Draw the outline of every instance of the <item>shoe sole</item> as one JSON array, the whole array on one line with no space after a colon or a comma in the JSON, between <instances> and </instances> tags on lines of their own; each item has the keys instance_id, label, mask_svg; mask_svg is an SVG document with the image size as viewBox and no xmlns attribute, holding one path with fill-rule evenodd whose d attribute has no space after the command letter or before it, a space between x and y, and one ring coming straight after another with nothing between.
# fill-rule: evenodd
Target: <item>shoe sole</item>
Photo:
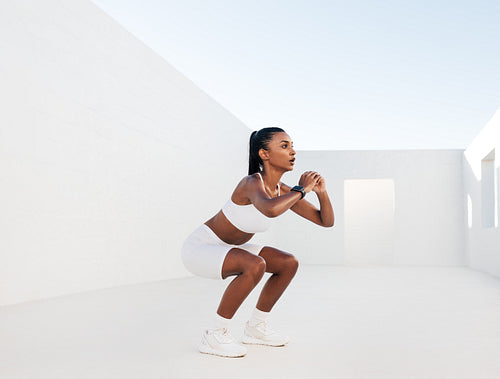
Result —
<instances>
[{"instance_id":1,"label":"shoe sole","mask_svg":"<svg viewBox=\"0 0 500 379\"><path fill-rule=\"evenodd\" d=\"M236 358L243 357L247 354L246 353L240 354L232 354L211 348L207 343L202 342L199 347L199 351L204 354L214 355L222 357L231 358Z\"/></svg>"},{"instance_id":2,"label":"shoe sole","mask_svg":"<svg viewBox=\"0 0 500 379\"><path fill-rule=\"evenodd\" d=\"M266 346L279 347L285 346L289 341L283 342L277 342L267 341L255 338L250 336L244 335L242 342L245 344L262 345Z\"/></svg>"},{"instance_id":3,"label":"shoe sole","mask_svg":"<svg viewBox=\"0 0 500 379\"><path fill-rule=\"evenodd\" d=\"M245 356L246 354L247 353L240 355L224 355L224 354L212 349L203 349L201 346L199 350L199 352L204 354L213 355L228 358L240 358Z\"/></svg>"}]
</instances>

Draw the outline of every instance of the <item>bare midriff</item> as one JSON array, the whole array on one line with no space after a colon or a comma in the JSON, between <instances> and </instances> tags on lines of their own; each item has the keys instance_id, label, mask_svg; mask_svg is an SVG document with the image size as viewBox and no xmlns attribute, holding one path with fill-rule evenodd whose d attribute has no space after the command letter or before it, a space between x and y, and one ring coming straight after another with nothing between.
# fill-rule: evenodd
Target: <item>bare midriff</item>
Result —
<instances>
[{"instance_id":1,"label":"bare midriff","mask_svg":"<svg viewBox=\"0 0 500 379\"><path fill-rule=\"evenodd\" d=\"M221 240L229 244L234 245L240 245L245 243L249 241L255 233L247 233L240 230L235 227L226 217L222 211L219 211L216 215L204 223L221 239Z\"/></svg>"}]
</instances>

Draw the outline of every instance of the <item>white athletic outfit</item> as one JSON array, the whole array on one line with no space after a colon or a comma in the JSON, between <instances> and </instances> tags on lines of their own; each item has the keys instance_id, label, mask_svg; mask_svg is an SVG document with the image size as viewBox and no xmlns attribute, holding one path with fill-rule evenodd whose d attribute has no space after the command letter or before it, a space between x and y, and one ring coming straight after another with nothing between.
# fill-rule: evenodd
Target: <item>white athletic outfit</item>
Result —
<instances>
[{"instance_id":1,"label":"white athletic outfit","mask_svg":"<svg viewBox=\"0 0 500 379\"><path fill-rule=\"evenodd\" d=\"M191 273L199 276L216 279L222 279L222 267L227 253L234 247L245 250L258 256L264 246L255 244L247 243L239 245L235 245L229 244L223 241L206 225L202 224L185 241L182 248L182 259L185 266ZM231 199L223 206L222 211L226 217L235 227L244 232L251 233L264 232L270 227L274 219L266 216L259 211L253 204L245 205L237 205ZM260 173L258 174L263 184L263 179ZM278 196L280 196L279 185L278 186Z\"/></svg>"}]
</instances>

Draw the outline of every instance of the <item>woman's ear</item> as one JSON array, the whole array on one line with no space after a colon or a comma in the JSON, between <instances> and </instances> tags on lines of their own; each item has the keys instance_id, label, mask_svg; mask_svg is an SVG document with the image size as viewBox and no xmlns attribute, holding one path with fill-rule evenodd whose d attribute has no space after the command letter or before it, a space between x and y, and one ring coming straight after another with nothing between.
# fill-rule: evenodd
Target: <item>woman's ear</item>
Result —
<instances>
[{"instance_id":1,"label":"woman's ear","mask_svg":"<svg viewBox=\"0 0 500 379\"><path fill-rule=\"evenodd\" d=\"M269 158L269 154L268 150L266 150L262 148L259 151L259 157L260 157L262 161L268 160Z\"/></svg>"}]
</instances>

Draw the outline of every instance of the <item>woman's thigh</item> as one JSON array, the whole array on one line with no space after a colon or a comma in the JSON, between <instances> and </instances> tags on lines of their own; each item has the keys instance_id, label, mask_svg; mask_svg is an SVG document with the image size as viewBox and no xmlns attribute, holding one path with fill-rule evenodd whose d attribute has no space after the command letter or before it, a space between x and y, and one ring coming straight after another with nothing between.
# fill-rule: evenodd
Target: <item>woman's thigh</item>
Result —
<instances>
[{"instance_id":1,"label":"woman's thigh","mask_svg":"<svg viewBox=\"0 0 500 379\"><path fill-rule=\"evenodd\" d=\"M261 251L259 255L261 257L265 260L266 264L266 272L275 273L279 273L280 271L294 269L296 270L298 266L298 261L295 256L291 254L273 247L265 246Z\"/></svg>"},{"instance_id":2,"label":"woman's thigh","mask_svg":"<svg viewBox=\"0 0 500 379\"><path fill-rule=\"evenodd\" d=\"M222 268L222 278L224 279L232 275L239 275L243 273L247 270L257 270L264 269L265 265L264 259L245 250L238 248L232 248L227 254L224 260Z\"/></svg>"}]
</instances>

